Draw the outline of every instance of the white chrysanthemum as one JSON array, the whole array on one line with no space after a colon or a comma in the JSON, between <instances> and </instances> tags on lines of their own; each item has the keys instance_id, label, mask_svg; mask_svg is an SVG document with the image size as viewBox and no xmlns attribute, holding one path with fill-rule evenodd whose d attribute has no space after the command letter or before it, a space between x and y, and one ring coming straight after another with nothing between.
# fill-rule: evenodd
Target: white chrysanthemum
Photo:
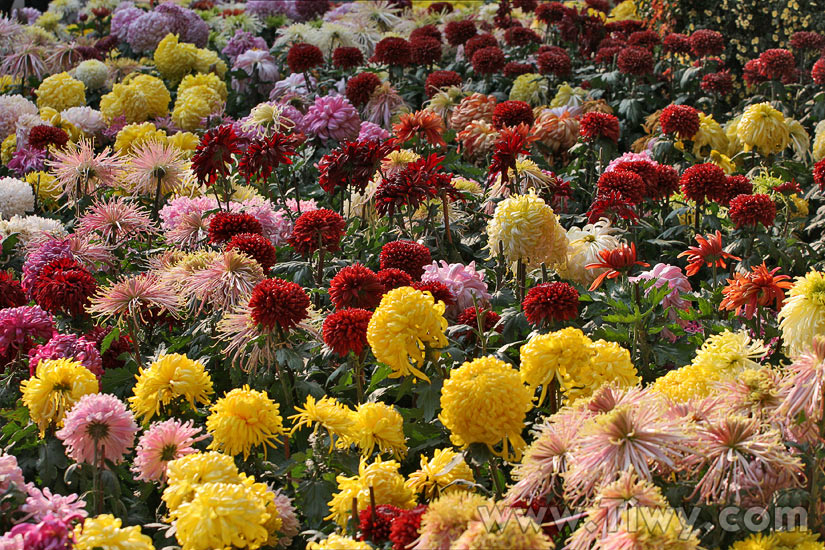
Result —
<instances>
[{"instance_id":1,"label":"white chrysanthemum","mask_svg":"<svg viewBox=\"0 0 825 550\"><path fill-rule=\"evenodd\" d=\"M34 195L31 186L27 183L15 178L8 177L0 179L0 217L8 219L16 215L22 215L34 209Z\"/></svg>"},{"instance_id":2,"label":"white chrysanthemum","mask_svg":"<svg viewBox=\"0 0 825 550\"><path fill-rule=\"evenodd\" d=\"M614 249L618 247L620 243L619 239L614 235L621 230L612 226L609 220L604 218L592 224L588 224L581 228L574 226L569 229L567 233L568 241L566 269L562 267L558 272L561 277L583 285L590 285L602 271L598 269L586 269L586 265L600 261L599 252L603 250Z\"/></svg>"},{"instance_id":3,"label":"white chrysanthemum","mask_svg":"<svg viewBox=\"0 0 825 550\"><path fill-rule=\"evenodd\" d=\"M65 110L60 113L63 120L72 124L85 133L89 137L102 132L107 126L101 113L97 110L87 106L73 107Z\"/></svg>"},{"instance_id":4,"label":"white chrysanthemum","mask_svg":"<svg viewBox=\"0 0 825 550\"><path fill-rule=\"evenodd\" d=\"M62 224L56 220L31 215L29 216L14 216L9 220L4 220L0 219L0 240L7 238L13 234L17 234L19 239L18 246L18 250L23 251L30 242L40 237L45 233L59 237L65 237L67 233Z\"/></svg>"},{"instance_id":5,"label":"white chrysanthemum","mask_svg":"<svg viewBox=\"0 0 825 550\"><path fill-rule=\"evenodd\" d=\"M82 62L75 68L74 73L75 78L83 82L87 89L100 89L105 83L108 76L108 67L102 62L95 59L90 59Z\"/></svg>"},{"instance_id":6,"label":"white chrysanthemum","mask_svg":"<svg viewBox=\"0 0 825 550\"><path fill-rule=\"evenodd\" d=\"M31 129L36 126L42 125L53 126L49 121L42 120L39 114L30 114L26 113L18 117L16 122L15 129L18 150L28 146L28 139Z\"/></svg>"},{"instance_id":7,"label":"white chrysanthemum","mask_svg":"<svg viewBox=\"0 0 825 550\"><path fill-rule=\"evenodd\" d=\"M8 95L6 96L0 96L0 140L3 140L11 134L15 132L18 118L23 115L37 115L38 110L35 104L27 99L19 95Z\"/></svg>"}]
</instances>

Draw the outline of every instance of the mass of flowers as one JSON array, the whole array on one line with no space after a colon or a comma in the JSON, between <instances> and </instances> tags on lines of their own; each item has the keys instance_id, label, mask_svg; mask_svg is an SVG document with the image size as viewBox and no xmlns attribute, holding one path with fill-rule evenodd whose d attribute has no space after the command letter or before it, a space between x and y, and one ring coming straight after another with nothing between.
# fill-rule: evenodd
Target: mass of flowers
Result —
<instances>
[{"instance_id":1,"label":"mass of flowers","mask_svg":"<svg viewBox=\"0 0 825 550\"><path fill-rule=\"evenodd\" d=\"M0 550L235 550L280 549L483 550L825 550L825 19L794 0L721 0L703 10L687 0L356 0L172 0L162 1L53 0L44 11L24 6L0 17Z\"/></svg>"}]
</instances>

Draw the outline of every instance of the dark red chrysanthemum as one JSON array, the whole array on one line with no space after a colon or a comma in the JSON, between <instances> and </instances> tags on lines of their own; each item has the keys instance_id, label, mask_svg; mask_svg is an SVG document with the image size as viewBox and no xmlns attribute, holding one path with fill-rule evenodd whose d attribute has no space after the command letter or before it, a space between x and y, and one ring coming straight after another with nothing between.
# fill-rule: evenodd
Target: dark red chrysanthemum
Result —
<instances>
[{"instance_id":1,"label":"dark red chrysanthemum","mask_svg":"<svg viewBox=\"0 0 825 550\"><path fill-rule=\"evenodd\" d=\"M622 73L627 74L641 76L652 73L653 69L653 56L650 50L645 48L629 46L625 48L619 53L617 61L617 67Z\"/></svg>"},{"instance_id":2,"label":"dark red chrysanthemum","mask_svg":"<svg viewBox=\"0 0 825 550\"><path fill-rule=\"evenodd\" d=\"M248 185L253 178L266 182L275 168L282 164L288 165L292 164L291 156L296 155L296 149L303 140L303 134L287 135L276 132L269 136L253 140L247 147L240 159L238 166L239 171L245 178Z\"/></svg>"},{"instance_id":3,"label":"dark red chrysanthemum","mask_svg":"<svg viewBox=\"0 0 825 550\"><path fill-rule=\"evenodd\" d=\"M748 87L752 87L762 82L766 81L761 65L761 61L758 59L753 59L746 62L743 68L743 79Z\"/></svg>"},{"instance_id":4,"label":"dark red chrysanthemum","mask_svg":"<svg viewBox=\"0 0 825 550\"><path fill-rule=\"evenodd\" d=\"M437 63L442 58L442 47L441 42L433 38L427 37L420 37L410 41L411 57L413 64L429 66Z\"/></svg>"},{"instance_id":5,"label":"dark red chrysanthemum","mask_svg":"<svg viewBox=\"0 0 825 550\"><path fill-rule=\"evenodd\" d=\"M132 340L127 334L119 333L117 337L111 340L108 348L101 354L103 370L122 368L126 365L126 361L118 358L123 354L132 352L134 348ZM99 352L103 342L113 329L112 327L96 326L90 331L83 335L84 339L95 343Z\"/></svg>"},{"instance_id":6,"label":"dark red chrysanthemum","mask_svg":"<svg viewBox=\"0 0 825 550\"><path fill-rule=\"evenodd\" d=\"M669 105L663 109L659 119L662 131L667 134L674 134L680 139L691 139L698 132L700 123L698 112L695 108L685 105Z\"/></svg>"},{"instance_id":7,"label":"dark red chrysanthemum","mask_svg":"<svg viewBox=\"0 0 825 550\"><path fill-rule=\"evenodd\" d=\"M389 37L381 40L376 46L371 61L382 64L392 66L406 66L410 64L412 60L412 56L410 44L407 40L397 37Z\"/></svg>"},{"instance_id":8,"label":"dark red chrysanthemum","mask_svg":"<svg viewBox=\"0 0 825 550\"><path fill-rule=\"evenodd\" d=\"M748 226L754 227L761 222L766 228L770 228L773 224L776 214L776 206L772 198L766 194L754 194L752 195L739 195L730 201L729 213L731 221L733 221L737 228Z\"/></svg>"},{"instance_id":9,"label":"dark red chrysanthemum","mask_svg":"<svg viewBox=\"0 0 825 550\"><path fill-rule=\"evenodd\" d=\"M400 207L405 206L416 210L424 200L440 197L455 200L460 199L460 195L451 182L453 175L442 172L443 168L442 163L444 157L435 154L431 154L408 164L401 170L382 179L373 197L376 209L382 216L387 215L392 217Z\"/></svg>"},{"instance_id":10,"label":"dark red chrysanthemum","mask_svg":"<svg viewBox=\"0 0 825 550\"><path fill-rule=\"evenodd\" d=\"M378 168L383 158L396 147L392 140L381 142L374 139L361 141L346 142L322 157L317 166L320 174L319 181L322 188L328 193L334 193L337 189L350 187L362 193Z\"/></svg>"},{"instance_id":11,"label":"dark red chrysanthemum","mask_svg":"<svg viewBox=\"0 0 825 550\"><path fill-rule=\"evenodd\" d=\"M415 280L419 280L424 271L424 266L429 265L432 261L430 250L425 245L407 240L399 240L387 243L382 248L380 254L380 266L381 270L395 268L403 270L407 273Z\"/></svg>"},{"instance_id":12,"label":"dark red chrysanthemum","mask_svg":"<svg viewBox=\"0 0 825 550\"><path fill-rule=\"evenodd\" d=\"M393 550L407 550L419 537L419 530L422 517L428 507L425 505L420 505L410 510L400 510L398 516L391 522L390 536L390 540L393 544Z\"/></svg>"},{"instance_id":13,"label":"dark red chrysanthemum","mask_svg":"<svg viewBox=\"0 0 825 550\"><path fill-rule=\"evenodd\" d=\"M666 198L679 190L679 185L680 177L677 170L670 166L661 164L656 166L657 174L657 183L655 192L651 194L649 198L656 200Z\"/></svg>"},{"instance_id":14,"label":"dark red chrysanthemum","mask_svg":"<svg viewBox=\"0 0 825 550\"><path fill-rule=\"evenodd\" d=\"M405 271L395 268L381 269L376 274L384 288L384 292L387 292L396 288L407 286L411 286L413 282L412 277Z\"/></svg>"},{"instance_id":15,"label":"dark red chrysanthemum","mask_svg":"<svg viewBox=\"0 0 825 550\"><path fill-rule=\"evenodd\" d=\"M658 184L658 172L655 165L651 162L646 160L635 160L631 161L625 161L620 163L615 166L615 170L623 170L632 172L638 174L642 179L645 185L644 197L650 197L655 195Z\"/></svg>"},{"instance_id":16,"label":"dark red chrysanthemum","mask_svg":"<svg viewBox=\"0 0 825 550\"><path fill-rule=\"evenodd\" d=\"M594 223L603 217L615 222L620 219L625 220L637 220L639 217L634 208L634 204L625 199L619 192L612 191L607 193L598 195L592 204L587 214L589 222Z\"/></svg>"},{"instance_id":17,"label":"dark red chrysanthemum","mask_svg":"<svg viewBox=\"0 0 825 550\"><path fill-rule=\"evenodd\" d=\"M368 268L360 264L355 264L343 268L331 279L329 292L331 300L336 309L356 308L369 309L374 309L380 302L382 294L385 292L385 288L378 275Z\"/></svg>"},{"instance_id":18,"label":"dark red chrysanthemum","mask_svg":"<svg viewBox=\"0 0 825 550\"><path fill-rule=\"evenodd\" d=\"M412 42L418 38L425 37L432 38L440 42L442 41L442 34L435 25L430 24L415 29L410 33L409 40Z\"/></svg>"},{"instance_id":19,"label":"dark red chrysanthemum","mask_svg":"<svg viewBox=\"0 0 825 550\"><path fill-rule=\"evenodd\" d=\"M555 2L544 3L537 6L534 13L539 20L546 24L558 23L565 15L567 9L561 2L553 1Z\"/></svg>"},{"instance_id":20,"label":"dark red chrysanthemum","mask_svg":"<svg viewBox=\"0 0 825 550\"><path fill-rule=\"evenodd\" d=\"M290 330L306 318L310 302L309 297L301 286L295 283L278 278L264 279L255 286L251 294L249 305L252 318L255 323L270 331L277 327L285 332Z\"/></svg>"},{"instance_id":21,"label":"dark red chrysanthemum","mask_svg":"<svg viewBox=\"0 0 825 550\"><path fill-rule=\"evenodd\" d=\"M591 142L600 139L606 139L617 143L619 138L620 130L619 121L617 117L611 114L594 111L582 116L580 120L580 134L586 141Z\"/></svg>"},{"instance_id":22,"label":"dark red chrysanthemum","mask_svg":"<svg viewBox=\"0 0 825 550\"><path fill-rule=\"evenodd\" d=\"M58 148L62 148L69 140L69 136L63 129L51 126L42 125L32 127L29 134L29 139L28 143L31 148L38 149L46 149L50 146L54 145Z\"/></svg>"},{"instance_id":23,"label":"dark red chrysanthemum","mask_svg":"<svg viewBox=\"0 0 825 550\"><path fill-rule=\"evenodd\" d=\"M627 42L629 46L636 46L651 49L661 43L661 38L657 32L650 30L640 30L632 33L628 38Z\"/></svg>"},{"instance_id":24,"label":"dark red chrysanthemum","mask_svg":"<svg viewBox=\"0 0 825 550\"><path fill-rule=\"evenodd\" d=\"M465 20L460 21L454 21L447 23L444 29L444 33L448 43L452 46L456 47L464 44L471 38L477 34L477 30L473 21Z\"/></svg>"},{"instance_id":25,"label":"dark red chrysanthemum","mask_svg":"<svg viewBox=\"0 0 825 550\"><path fill-rule=\"evenodd\" d=\"M305 21L313 20L330 10L330 4L329 0L302 0L299 2L295 2L294 5L295 10L299 16L300 20Z\"/></svg>"},{"instance_id":26,"label":"dark red chrysanthemum","mask_svg":"<svg viewBox=\"0 0 825 550\"><path fill-rule=\"evenodd\" d=\"M825 57L822 57L815 62L812 68L811 73L811 77L815 84L820 85L820 86L825 85Z\"/></svg>"},{"instance_id":27,"label":"dark red chrysanthemum","mask_svg":"<svg viewBox=\"0 0 825 550\"><path fill-rule=\"evenodd\" d=\"M503 69L503 74L509 78L516 78L521 75L533 72L533 67L528 64L511 61L506 63Z\"/></svg>"},{"instance_id":28,"label":"dark red chrysanthemum","mask_svg":"<svg viewBox=\"0 0 825 550\"><path fill-rule=\"evenodd\" d=\"M773 190L776 192L787 196L795 194L802 194L803 190L799 184L794 180L788 182L783 182L777 185L773 186ZM748 191L744 191L738 194L752 194L752 184Z\"/></svg>"},{"instance_id":29,"label":"dark red chrysanthemum","mask_svg":"<svg viewBox=\"0 0 825 550\"><path fill-rule=\"evenodd\" d=\"M351 308L337 311L327 316L323 324L323 335L324 343L335 353L341 357L345 357L351 352L360 355L367 343L367 328L373 312L363 309Z\"/></svg>"},{"instance_id":30,"label":"dark red chrysanthemum","mask_svg":"<svg viewBox=\"0 0 825 550\"><path fill-rule=\"evenodd\" d=\"M793 49L802 51L807 50L819 52L825 50L825 36L816 32L806 31L797 31L790 37L790 44Z\"/></svg>"},{"instance_id":31,"label":"dark red chrysanthemum","mask_svg":"<svg viewBox=\"0 0 825 550\"><path fill-rule=\"evenodd\" d=\"M89 303L89 298L97 291L97 282L88 270L73 259L66 257L53 260L44 266L33 287L32 295L35 302L43 309L53 314L61 313L68 316L78 317L86 315L85 308Z\"/></svg>"},{"instance_id":32,"label":"dark red chrysanthemum","mask_svg":"<svg viewBox=\"0 0 825 550\"><path fill-rule=\"evenodd\" d=\"M373 91L381 84L381 80L375 73L369 72L364 72L356 75L347 81L345 92L346 98L356 107L360 107L367 104Z\"/></svg>"},{"instance_id":33,"label":"dark red chrysanthemum","mask_svg":"<svg viewBox=\"0 0 825 550\"><path fill-rule=\"evenodd\" d=\"M28 301L22 288L20 281L16 280L10 272L4 271L0 271L0 309L19 307L25 305Z\"/></svg>"},{"instance_id":34,"label":"dark red chrysanthemum","mask_svg":"<svg viewBox=\"0 0 825 550\"><path fill-rule=\"evenodd\" d=\"M324 63L324 59L322 51L316 46L308 43L296 43L291 46L287 54L287 63L292 73L301 73L306 72Z\"/></svg>"},{"instance_id":35,"label":"dark red chrysanthemum","mask_svg":"<svg viewBox=\"0 0 825 550\"><path fill-rule=\"evenodd\" d=\"M540 73L545 74L552 74L559 77L563 77L570 74L572 67L572 63L570 58L566 51L560 50L548 51L542 53L538 56L537 63Z\"/></svg>"},{"instance_id":36,"label":"dark red chrysanthemum","mask_svg":"<svg viewBox=\"0 0 825 550\"><path fill-rule=\"evenodd\" d=\"M457 317L456 324L469 326L472 330L468 330L458 336L464 336L464 337L472 335L476 333L478 329L478 315L481 314L483 318L483 330L485 333L490 331L497 325L501 318L499 314L494 311L487 309L480 309L475 306L471 306L462 311ZM501 332L501 327L496 331Z\"/></svg>"},{"instance_id":37,"label":"dark red chrysanthemum","mask_svg":"<svg viewBox=\"0 0 825 550\"><path fill-rule=\"evenodd\" d=\"M215 213L210 220L208 233L210 242L217 244L227 242L235 235L247 233L262 234L263 230L261 223L253 215L246 213L233 213L222 211Z\"/></svg>"},{"instance_id":38,"label":"dark red chrysanthemum","mask_svg":"<svg viewBox=\"0 0 825 550\"><path fill-rule=\"evenodd\" d=\"M478 49L473 55L471 61L472 67L474 72L483 75L493 74L500 71L505 63L505 57L501 49L495 46Z\"/></svg>"},{"instance_id":39,"label":"dark red chrysanthemum","mask_svg":"<svg viewBox=\"0 0 825 550\"><path fill-rule=\"evenodd\" d=\"M534 116L532 107L526 102L514 100L500 102L495 106L492 118L493 126L497 129L501 129L507 127L515 127L522 123L531 126L534 121Z\"/></svg>"},{"instance_id":40,"label":"dark red chrysanthemum","mask_svg":"<svg viewBox=\"0 0 825 550\"><path fill-rule=\"evenodd\" d=\"M455 304L455 297L448 287L445 284L438 281L428 281L426 282L413 282L411 286L417 290L424 292L430 292L436 302L442 301L448 308L449 307Z\"/></svg>"},{"instance_id":41,"label":"dark red chrysanthemum","mask_svg":"<svg viewBox=\"0 0 825 550\"><path fill-rule=\"evenodd\" d=\"M721 71L704 75L700 85L701 89L707 92L719 94L721 96L729 95L733 90L733 79L730 72L726 70Z\"/></svg>"},{"instance_id":42,"label":"dark red chrysanthemum","mask_svg":"<svg viewBox=\"0 0 825 550\"><path fill-rule=\"evenodd\" d=\"M486 33L487 34L476 35L469 39L464 45L464 58L471 61L473 56L478 50L489 47L498 47L498 42L492 34Z\"/></svg>"},{"instance_id":43,"label":"dark red chrysanthemum","mask_svg":"<svg viewBox=\"0 0 825 550\"><path fill-rule=\"evenodd\" d=\"M225 124L218 127L207 130L201 139L192 158L192 168L200 184L211 186L217 181L218 176L228 177L233 159L232 155L240 154L241 150L238 145L238 139L232 124Z\"/></svg>"},{"instance_id":44,"label":"dark red chrysanthemum","mask_svg":"<svg viewBox=\"0 0 825 550\"><path fill-rule=\"evenodd\" d=\"M364 62L364 57L362 52L357 47L345 47L341 46L336 48L333 52L332 58L334 67L346 70L361 66Z\"/></svg>"},{"instance_id":45,"label":"dark red chrysanthemum","mask_svg":"<svg viewBox=\"0 0 825 550\"><path fill-rule=\"evenodd\" d=\"M814 183L818 185L821 191L825 191L825 158L816 163L813 168L813 177Z\"/></svg>"},{"instance_id":46,"label":"dark red chrysanthemum","mask_svg":"<svg viewBox=\"0 0 825 550\"><path fill-rule=\"evenodd\" d=\"M340 214L328 209L320 209L302 213L295 222L288 242L298 253L304 256L309 256L317 250L322 250L328 252L336 252L339 248L341 239L345 232L346 222Z\"/></svg>"},{"instance_id":47,"label":"dark red chrysanthemum","mask_svg":"<svg viewBox=\"0 0 825 550\"><path fill-rule=\"evenodd\" d=\"M517 47L524 46L535 43L540 43L541 39L537 33L531 29L518 26L514 26L507 29L504 36L505 41L508 45Z\"/></svg>"},{"instance_id":48,"label":"dark red chrysanthemum","mask_svg":"<svg viewBox=\"0 0 825 550\"><path fill-rule=\"evenodd\" d=\"M538 6L538 0L513 0L512 2L513 8L518 8L525 12L534 12Z\"/></svg>"},{"instance_id":49,"label":"dark red chrysanthemum","mask_svg":"<svg viewBox=\"0 0 825 550\"><path fill-rule=\"evenodd\" d=\"M599 195L606 195L612 192L616 192L623 198L632 204L638 204L643 200L647 187L644 180L637 173L619 169L603 173L599 178L597 186Z\"/></svg>"},{"instance_id":50,"label":"dark red chrysanthemum","mask_svg":"<svg viewBox=\"0 0 825 550\"><path fill-rule=\"evenodd\" d=\"M690 35L691 52L698 57L712 56L721 54L724 50L725 45L723 36L719 32L707 29L702 29L694 32Z\"/></svg>"},{"instance_id":51,"label":"dark red chrysanthemum","mask_svg":"<svg viewBox=\"0 0 825 550\"><path fill-rule=\"evenodd\" d=\"M689 37L683 34L675 33L671 33L666 35L663 41L663 48L665 52L681 54L687 54L691 52L691 46Z\"/></svg>"},{"instance_id":52,"label":"dark red chrysanthemum","mask_svg":"<svg viewBox=\"0 0 825 550\"><path fill-rule=\"evenodd\" d=\"M623 48L628 46L627 41L617 38L608 37L602 40L598 44L598 48L621 47Z\"/></svg>"},{"instance_id":53,"label":"dark red chrysanthemum","mask_svg":"<svg viewBox=\"0 0 825 550\"><path fill-rule=\"evenodd\" d=\"M380 505L375 507L374 514L372 505L359 512L359 540L372 542L374 544L379 546L390 540L390 532L392 523L402 510L392 505Z\"/></svg>"},{"instance_id":54,"label":"dark red chrysanthemum","mask_svg":"<svg viewBox=\"0 0 825 550\"><path fill-rule=\"evenodd\" d=\"M452 86L461 86L462 82L462 79L460 75L454 71L446 70L440 70L432 72L428 75L425 81L425 91L428 97L434 96L440 89Z\"/></svg>"},{"instance_id":55,"label":"dark red chrysanthemum","mask_svg":"<svg viewBox=\"0 0 825 550\"><path fill-rule=\"evenodd\" d=\"M488 179L493 180L496 176L501 175L502 181L505 185L509 180L509 171L515 168L518 156L524 154L529 154L529 150L530 144L534 141L534 137L530 135L530 127L525 124L521 124L513 127L504 127L500 132L499 137L495 143L493 156L488 173Z\"/></svg>"},{"instance_id":56,"label":"dark red chrysanthemum","mask_svg":"<svg viewBox=\"0 0 825 550\"><path fill-rule=\"evenodd\" d=\"M226 246L226 250L237 250L249 256L260 264L266 273L277 261L277 254L276 249L270 240L257 233L243 233L234 235Z\"/></svg>"},{"instance_id":57,"label":"dark red chrysanthemum","mask_svg":"<svg viewBox=\"0 0 825 550\"><path fill-rule=\"evenodd\" d=\"M620 52L624 50L624 46L610 46L597 49L594 60L597 64L604 65L608 65L612 64Z\"/></svg>"},{"instance_id":58,"label":"dark red chrysanthemum","mask_svg":"<svg viewBox=\"0 0 825 550\"><path fill-rule=\"evenodd\" d=\"M722 169L716 165L711 163L704 163L691 166L685 170L680 179L680 185L682 192L686 198L694 201L698 204L702 204L707 200L712 200L723 195L726 184L727 177Z\"/></svg>"},{"instance_id":59,"label":"dark red chrysanthemum","mask_svg":"<svg viewBox=\"0 0 825 550\"><path fill-rule=\"evenodd\" d=\"M523 301L522 306L528 320L532 325L537 327L559 321L564 321L576 318L579 312L579 293L574 287L567 283L561 282L539 284L529 290Z\"/></svg>"},{"instance_id":60,"label":"dark red chrysanthemum","mask_svg":"<svg viewBox=\"0 0 825 550\"><path fill-rule=\"evenodd\" d=\"M775 48L764 51L759 57L761 73L770 80L781 80L794 71L796 62L792 53L788 50L784 49Z\"/></svg>"},{"instance_id":61,"label":"dark red chrysanthemum","mask_svg":"<svg viewBox=\"0 0 825 550\"><path fill-rule=\"evenodd\" d=\"M753 191L753 186L751 181L744 175L733 175L726 177L725 185L721 190L718 195L711 198L723 206L729 206L731 200L737 196L743 194L750 195Z\"/></svg>"}]
</instances>

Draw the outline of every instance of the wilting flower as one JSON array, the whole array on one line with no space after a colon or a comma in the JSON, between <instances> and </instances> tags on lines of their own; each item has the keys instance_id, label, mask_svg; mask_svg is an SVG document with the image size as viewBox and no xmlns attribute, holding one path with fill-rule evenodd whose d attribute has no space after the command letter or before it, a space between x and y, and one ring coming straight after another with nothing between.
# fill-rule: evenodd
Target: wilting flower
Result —
<instances>
[{"instance_id":1,"label":"wilting flower","mask_svg":"<svg viewBox=\"0 0 825 550\"><path fill-rule=\"evenodd\" d=\"M794 284L788 291L788 297L779 313L780 327L784 343L792 355L801 353L811 346L815 335L825 335L825 273L811 269L805 276L796 278Z\"/></svg>"},{"instance_id":2,"label":"wilting flower","mask_svg":"<svg viewBox=\"0 0 825 550\"><path fill-rule=\"evenodd\" d=\"M725 259L729 259L738 261L740 258L723 251L722 246L722 237L721 232L717 230L714 234L709 234L704 236L696 235L695 238L699 246L694 247L690 247L685 251L679 254L678 257L688 257L688 263L686 270L687 276L694 276L704 264L709 267L717 266L725 270L726 266Z\"/></svg>"},{"instance_id":3,"label":"wilting flower","mask_svg":"<svg viewBox=\"0 0 825 550\"><path fill-rule=\"evenodd\" d=\"M173 418L165 421L153 423L139 439L136 449L136 456L131 471L136 474L136 479L144 481L166 481L168 463L172 461L196 452L194 444L206 438L206 435L200 435L201 427L193 427L191 419L185 422Z\"/></svg>"},{"instance_id":4,"label":"wilting flower","mask_svg":"<svg viewBox=\"0 0 825 550\"><path fill-rule=\"evenodd\" d=\"M774 305L777 311L782 308L784 297L784 290L791 288L794 284L790 282L790 277L782 274L775 275L780 270L779 266L769 271L764 261L761 265L752 267L751 272L743 274L738 272L734 273L734 279L727 279L728 285L722 289L723 299L720 305L720 310L734 310L736 315L743 315L751 320L759 307Z\"/></svg>"},{"instance_id":5,"label":"wilting flower","mask_svg":"<svg viewBox=\"0 0 825 550\"><path fill-rule=\"evenodd\" d=\"M67 455L77 462L103 467L105 462L120 463L123 459L125 454L132 446L138 428L131 413L123 402L113 395L93 393L82 396L65 417L63 426L55 435L63 441L67 449Z\"/></svg>"}]
</instances>

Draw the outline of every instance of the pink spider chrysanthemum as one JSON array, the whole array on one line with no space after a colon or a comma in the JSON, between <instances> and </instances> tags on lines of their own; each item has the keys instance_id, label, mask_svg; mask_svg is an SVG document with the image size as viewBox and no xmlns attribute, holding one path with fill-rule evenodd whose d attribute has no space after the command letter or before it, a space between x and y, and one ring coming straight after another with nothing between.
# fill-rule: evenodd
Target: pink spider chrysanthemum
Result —
<instances>
[{"instance_id":1,"label":"pink spider chrysanthemum","mask_svg":"<svg viewBox=\"0 0 825 550\"><path fill-rule=\"evenodd\" d=\"M73 202L84 196L94 192L99 188L116 186L122 176L126 166L125 161L107 147L95 155L93 142L81 139L79 143L70 143L62 149L53 151L53 158L48 163L63 190L63 195L67 197Z\"/></svg>"},{"instance_id":2,"label":"pink spider chrysanthemum","mask_svg":"<svg viewBox=\"0 0 825 550\"><path fill-rule=\"evenodd\" d=\"M146 318L153 310L160 310L174 316L178 315L180 307L179 299L170 284L153 273L142 273L137 275L123 279L99 290L97 294L91 298L88 311L100 321L113 318L119 321L128 321L134 327L147 323Z\"/></svg>"},{"instance_id":3,"label":"pink spider chrysanthemum","mask_svg":"<svg viewBox=\"0 0 825 550\"><path fill-rule=\"evenodd\" d=\"M135 203L121 197L116 197L109 200L104 199L96 202L79 218L76 228L76 234L86 235L94 233L100 235L106 243L117 244L139 235L153 233L156 229L146 210Z\"/></svg>"},{"instance_id":4,"label":"pink spider chrysanthemum","mask_svg":"<svg viewBox=\"0 0 825 550\"><path fill-rule=\"evenodd\" d=\"M196 211L183 212L178 218L175 226L165 232L165 237L168 242L181 248L188 249L197 248L204 243L207 238L209 227L209 218Z\"/></svg>"},{"instance_id":5,"label":"pink spider chrysanthemum","mask_svg":"<svg viewBox=\"0 0 825 550\"><path fill-rule=\"evenodd\" d=\"M172 145L150 141L136 147L128 159L127 171L123 179L128 191L135 195L143 195L156 196L159 185L161 197L180 190L187 164L180 149Z\"/></svg>"},{"instance_id":6,"label":"pink spider chrysanthemum","mask_svg":"<svg viewBox=\"0 0 825 550\"><path fill-rule=\"evenodd\" d=\"M790 372L783 384L784 399L778 411L781 415L788 419L788 423L793 423L802 413L807 422L819 423L822 419L823 401L825 397L823 390L825 386L825 337L816 337L810 350L798 356L788 368Z\"/></svg>"},{"instance_id":7,"label":"pink spider chrysanthemum","mask_svg":"<svg viewBox=\"0 0 825 550\"><path fill-rule=\"evenodd\" d=\"M74 493L63 495L54 493L47 487L40 489L31 485L28 489L28 497L19 510L31 516L28 521L39 522L50 514L64 521L87 517L86 502Z\"/></svg>"},{"instance_id":8,"label":"pink spider chrysanthemum","mask_svg":"<svg viewBox=\"0 0 825 550\"><path fill-rule=\"evenodd\" d=\"M193 426L192 420L184 422L173 418L168 420L154 423L149 427L139 439L136 449L136 456L132 470L136 474L136 479L144 481L166 481L168 463L197 451L193 445L206 438L206 435L200 435L202 428Z\"/></svg>"},{"instance_id":9,"label":"pink spider chrysanthemum","mask_svg":"<svg viewBox=\"0 0 825 550\"><path fill-rule=\"evenodd\" d=\"M187 280L183 282L184 293L190 294L201 303L200 309L208 307L223 310L230 310L244 301L248 299L254 287L264 279L264 273L259 263L245 254L235 249L230 249L223 252L217 259L204 269L196 272Z\"/></svg>"},{"instance_id":10,"label":"pink spider chrysanthemum","mask_svg":"<svg viewBox=\"0 0 825 550\"><path fill-rule=\"evenodd\" d=\"M64 425L56 434L66 447L68 456L79 463L87 463L102 467L107 462L118 463L122 461L127 451L132 447L138 427L131 412L123 402L111 394L88 394L83 396L65 416Z\"/></svg>"}]
</instances>

